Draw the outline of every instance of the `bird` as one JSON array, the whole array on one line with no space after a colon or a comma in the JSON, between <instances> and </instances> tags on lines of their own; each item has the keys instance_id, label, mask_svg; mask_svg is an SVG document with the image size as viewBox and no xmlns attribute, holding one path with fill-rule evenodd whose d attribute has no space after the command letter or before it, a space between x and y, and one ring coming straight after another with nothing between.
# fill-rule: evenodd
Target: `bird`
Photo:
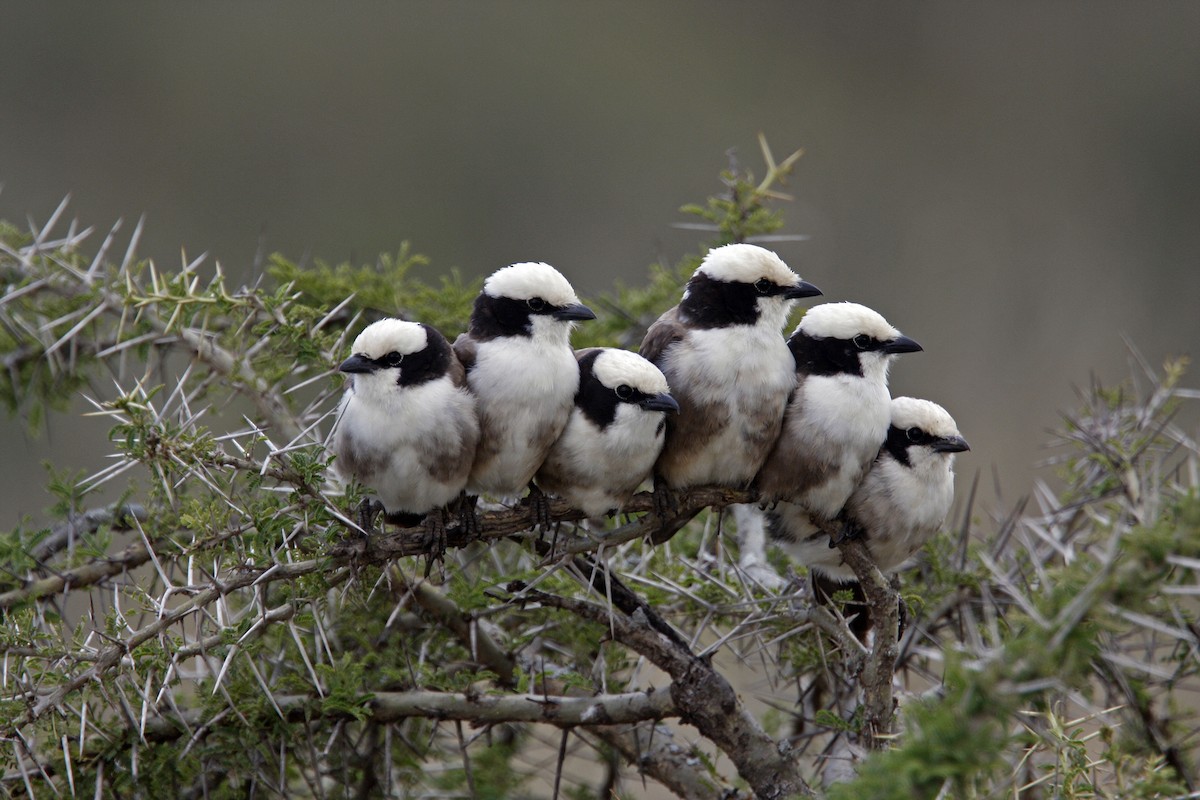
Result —
<instances>
[{"instance_id":1,"label":"bird","mask_svg":"<svg viewBox=\"0 0 1200 800\"><path fill-rule=\"evenodd\" d=\"M591 348L576 351L581 378L568 424L536 474L536 483L546 492L561 497L593 519L620 508L649 476L664 443L667 416L680 408L670 393L666 378L658 368L636 353L616 348Z\"/></svg>"},{"instance_id":2,"label":"bird","mask_svg":"<svg viewBox=\"0 0 1200 800\"><path fill-rule=\"evenodd\" d=\"M466 485L480 436L474 396L467 390L464 371L445 336L427 324L389 318L370 323L355 339L350 356L337 368L349 377L332 439L338 473L358 481L377 495L389 522L413 526L424 518L429 539L444 535L446 506L460 496ZM363 529L370 530L370 514Z\"/></svg>"},{"instance_id":3,"label":"bird","mask_svg":"<svg viewBox=\"0 0 1200 800\"><path fill-rule=\"evenodd\" d=\"M596 318L593 311L581 303L567 279L555 268L542 262L521 262L499 269L487 278L474 304L467 331L456 339L452 348L466 370L467 384L475 398L482 433L466 488L471 495L489 494L500 499L514 498L530 486L533 477L567 424L579 384L579 368L568 338L575 322Z\"/></svg>"},{"instance_id":4,"label":"bird","mask_svg":"<svg viewBox=\"0 0 1200 800\"><path fill-rule=\"evenodd\" d=\"M802 279L774 252L752 244L736 243L710 249L688 282L679 304L662 314L648 329L639 352L663 372L681 409L668 420L665 445L655 468L655 493L669 498L674 489L709 484L746 488L755 477L778 436L787 400L796 383L794 361L780 332L796 300L822 294L816 286ZM654 539L660 543L675 532L665 527Z\"/></svg>"},{"instance_id":5,"label":"bird","mask_svg":"<svg viewBox=\"0 0 1200 800\"><path fill-rule=\"evenodd\" d=\"M847 500L843 515L853 535L861 538L879 569L885 573L896 572L941 529L953 501L954 487L953 463L955 454L971 449L950 414L941 406L931 401L899 396L890 402L890 423L883 443L869 470ZM809 513L797 504L781 503L767 514L767 535L793 559L811 570L838 582L854 581L854 573L841 559L840 550L830 546L828 534L814 527Z\"/></svg>"},{"instance_id":6,"label":"bird","mask_svg":"<svg viewBox=\"0 0 1200 800\"><path fill-rule=\"evenodd\" d=\"M921 345L889 324L882 315L865 306L850 302L831 302L809 308L786 343L794 361L797 382L784 414L780 435L755 480L760 504L784 501L798 504L824 524L835 519L878 453L888 430L891 400L887 383L889 367L898 354L921 351Z\"/></svg>"}]
</instances>

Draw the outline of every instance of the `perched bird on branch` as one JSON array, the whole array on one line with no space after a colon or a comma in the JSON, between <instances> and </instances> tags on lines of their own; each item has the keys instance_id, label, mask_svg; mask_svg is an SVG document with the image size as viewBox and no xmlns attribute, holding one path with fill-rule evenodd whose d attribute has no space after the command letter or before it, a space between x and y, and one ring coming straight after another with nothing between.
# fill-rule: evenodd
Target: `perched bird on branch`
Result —
<instances>
[{"instance_id":1,"label":"perched bird on branch","mask_svg":"<svg viewBox=\"0 0 1200 800\"><path fill-rule=\"evenodd\" d=\"M711 250L690 279L679 304L662 315L648 330L639 352L663 371L681 410L668 421L665 446L655 468L657 492L669 498L669 489L709 484L743 488L755 477L779 435L784 409L795 382L794 362L780 331L797 299L821 294L818 288L795 274L775 253L751 244L730 244ZM674 531L665 530L659 539L668 538Z\"/></svg>"},{"instance_id":2,"label":"perched bird on branch","mask_svg":"<svg viewBox=\"0 0 1200 800\"><path fill-rule=\"evenodd\" d=\"M490 275L476 300L467 332L458 337L453 348L467 372L467 382L476 400L482 435L466 489L473 494L487 493L497 497L515 497L525 490L566 425L579 384L579 369L568 338L575 322L596 317L590 309L580 303L568 280L549 264L528 262L507 266Z\"/></svg>"},{"instance_id":3,"label":"perched bird on branch","mask_svg":"<svg viewBox=\"0 0 1200 800\"><path fill-rule=\"evenodd\" d=\"M755 481L762 503L785 501L798 504L824 524L834 520L876 456L887 432L891 413L887 378L890 365L898 354L920 351L922 346L893 327L878 313L857 303L841 302L820 305L810 308L786 343L794 358L797 383L784 415L780 436Z\"/></svg>"},{"instance_id":4,"label":"perched bird on branch","mask_svg":"<svg viewBox=\"0 0 1200 800\"><path fill-rule=\"evenodd\" d=\"M680 408L669 392L666 378L658 368L634 352L609 348L592 348L577 351L580 374L580 385L567 426L537 473L536 482L547 492L561 497L591 517L599 517L611 510L619 509L648 477L663 447L667 416Z\"/></svg>"},{"instance_id":5,"label":"perched bird on branch","mask_svg":"<svg viewBox=\"0 0 1200 800\"><path fill-rule=\"evenodd\" d=\"M885 440L867 473L846 502L843 515L852 535L862 537L877 567L885 573L897 570L940 530L953 501L953 455L971 449L947 411L933 402L901 396L891 401L891 417ZM843 561L839 550L830 546L828 533L815 529L809 516L801 506L783 503L767 514L769 537L798 562L837 581L851 581L856 576Z\"/></svg>"},{"instance_id":6,"label":"perched bird on branch","mask_svg":"<svg viewBox=\"0 0 1200 800\"><path fill-rule=\"evenodd\" d=\"M338 368L349 376L334 435L337 471L360 482L377 495L390 522L410 526L424 518L430 539L444 536L445 506L460 495L465 488L480 436L474 398L467 389L464 370L444 336L429 325L395 319L384 319L371 324L356 337L351 354ZM365 520L365 530L370 528L370 513Z\"/></svg>"}]
</instances>

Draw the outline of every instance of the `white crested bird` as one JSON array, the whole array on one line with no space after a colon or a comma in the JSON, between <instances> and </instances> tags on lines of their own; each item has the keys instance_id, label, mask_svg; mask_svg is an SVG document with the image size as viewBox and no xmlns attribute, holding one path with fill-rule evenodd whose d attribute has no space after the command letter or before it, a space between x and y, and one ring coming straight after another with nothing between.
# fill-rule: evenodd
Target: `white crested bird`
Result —
<instances>
[{"instance_id":1,"label":"white crested bird","mask_svg":"<svg viewBox=\"0 0 1200 800\"><path fill-rule=\"evenodd\" d=\"M621 507L648 477L663 447L667 416L680 408L669 392L667 380L660 370L647 360L632 352L610 348L592 348L577 351L580 374L580 383L569 422L536 475L536 482L545 492L561 497L594 519Z\"/></svg>"},{"instance_id":2,"label":"white crested bird","mask_svg":"<svg viewBox=\"0 0 1200 800\"><path fill-rule=\"evenodd\" d=\"M797 384L785 412L780 436L755 481L760 503L773 504L784 501L798 506L779 510L798 529L809 517L826 526L837 517L875 459L886 436L892 411L887 379L890 364L898 354L922 350L918 343L903 335L876 312L857 303L833 302L810 307L787 342L795 363ZM739 565L753 578L772 588L782 586L782 581L765 563L766 542L763 513L754 507L738 506L733 508L740 544ZM810 523L805 530L811 535L818 527Z\"/></svg>"},{"instance_id":3,"label":"white crested bird","mask_svg":"<svg viewBox=\"0 0 1200 800\"><path fill-rule=\"evenodd\" d=\"M467 389L464 371L445 337L430 325L386 318L370 325L357 336L350 355L338 368L348 375L349 383L341 404L333 440L337 472L357 480L377 495L389 520L412 525L424 516L429 537L444 531L444 508L464 490L478 444L480 432L474 398Z\"/></svg>"},{"instance_id":4,"label":"white crested bird","mask_svg":"<svg viewBox=\"0 0 1200 800\"><path fill-rule=\"evenodd\" d=\"M953 502L954 486L953 470L954 454L970 449L951 416L940 406L927 400L899 397L891 400L891 419L884 442L873 464L847 501L843 514L852 534L862 538L880 571L895 572L940 530ZM836 581L853 581L854 573L841 559L840 550L830 546L828 534L815 530L807 513L800 506L783 503L767 514L768 536L796 561Z\"/></svg>"},{"instance_id":5,"label":"white crested bird","mask_svg":"<svg viewBox=\"0 0 1200 800\"><path fill-rule=\"evenodd\" d=\"M796 382L794 362L780 331L797 299L821 294L817 287L801 279L775 253L751 244L732 244L712 249L690 279L679 304L662 315L648 330L639 352L663 371L681 411L668 420L665 446L655 468L656 491L708 484L742 487L750 485L778 437L786 402ZM667 539L673 531L665 531L659 540Z\"/></svg>"},{"instance_id":6,"label":"white crested bird","mask_svg":"<svg viewBox=\"0 0 1200 800\"><path fill-rule=\"evenodd\" d=\"M880 314L862 305L848 302L833 302L810 307L786 343L794 359L797 384L784 414L781 432L755 481L761 503L784 501L799 504L823 523L835 519L875 458L886 435L891 417L888 368L898 354L920 351L922 346L889 324Z\"/></svg>"},{"instance_id":7,"label":"white crested bird","mask_svg":"<svg viewBox=\"0 0 1200 800\"><path fill-rule=\"evenodd\" d=\"M488 278L474 304L468 331L457 338L453 349L467 371L467 382L476 401L482 435L467 485L467 492L513 498L526 489L567 423L579 383L579 370L569 339L574 321L594 319L594 313L580 302L567 279L547 263L524 262L499 269Z\"/></svg>"}]
</instances>

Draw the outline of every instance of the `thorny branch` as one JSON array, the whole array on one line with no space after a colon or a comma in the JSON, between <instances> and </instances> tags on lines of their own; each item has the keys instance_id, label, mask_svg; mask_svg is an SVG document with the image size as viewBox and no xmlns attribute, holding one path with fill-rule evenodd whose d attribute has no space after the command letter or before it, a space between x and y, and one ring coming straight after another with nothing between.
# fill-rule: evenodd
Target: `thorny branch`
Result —
<instances>
[{"instance_id":1,"label":"thorny branch","mask_svg":"<svg viewBox=\"0 0 1200 800\"><path fill-rule=\"evenodd\" d=\"M883 749L891 733L894 710L893 685L896 662L898 658L899 612L900 597L874 563L866 546L861 540L841 538L838 544L842 557L854 572L866 596L875 638L866 655L861 673L862 689L866 706L865 741L870 749Z\"/></svg>"},{"instance_id":2,"label":"thorny branch","mask_svg":"<svg viewBox=\"0 0 1200 800\"><path fill-rule=\"evenodd\" d=\"M320 718L364 718L377 723L389 723L412 717L444 721L460 720L478 727L503 723L545 723L563 727L601 725L619 725L670 718L679 714L669 693L651 691L581 697L539 694L516 694L500 695L451 693L434 691L374 692L353 710L329 708L321 699L309 695L279 694L274 696L273 703L286 720L296 721ZM205 722L198 712L180 718L158 717L147 721L143 733L149 738L163 740L177 736Z\"/></svg>"},{"instance_id":3,"label":"thorny branch","mask_svg":"<svg viewBox=\"0 0 1200 800\"><path fill-rule=\"evenodd\" d=\"M670 690L684 722L694 725L703 735L713 741L734 763L740 776L749 783L757 797L768 800L811 794L811 790L800 776L797 763L785 747L774 741L748 711L726 679L712 667L711 659L697 656L662 634L641 609L631 616L613 614L608 608L588 601L554 595L515 584L508 587L519 602L535 602L564 610L609 629L614 639L647 658L672 678Z\"/></svg>"},{"instance_id":4,"label":"thorny branch","mask_svg":"<svg viewBox=\"0 0 1200 800\"><path fill-rule=\"evenodd\" d=\"M8 540L14 559L0 597L3 717L0 724L5 781L49 784L50 793L72 793L72 762L98 734L128 735L124 745L94 757L96 793L151 754L138 742L227 732L263 701L300 736L258 737L246 784L285 794L287 776L316 796L335 773L327 754L391 770L384 744L433 761L471 748L462 732L439 752L412 721L446 719L481 723L538 722L574 729L572 741L604 742L683 798L733 797L707 761L715 744L761 798L809 792L803 778L819 773L831 731L862 731L868 747L900 756L909 741L929 758L941 747L909 712L895 720L895 708L934 707L914 687L954 690L943 678L951 663L995 703L947 709L967 734L950 737L954 772L915 793L949 796L966 780L997 796L1045 783L1076 755L1088 763L1087 738L1116 724L1142 748L1088 764L1088 773L1122 787L1169 778L1173 795L1194 791L1196 723L1178 704L1200 682L1200 637L1190 601L1200 594L1200 507L1193 503L1200 477L1200 448L1177 424L1174 405L1199 393L1178 388L1175 366L1162 378L1138 355L1133 389L1118 396L1094 384L1064 431L1066 491L1037 485L1034 500L999 518L990 537L966 513L956 552L926 554L937 567L905 576L906 585L932 598L897 644L898 597L857 541L841 545L867 596L875 639L859 643L830 609L794 607L800 597L764 596L730 565L714 514L688 538L653 551L635 543L661 527L648 494L635 497L614 529L599 533L573 525L582 515L554 501L552 544L535 538L525 504L482 514L482 548L468 531L450 528L451 585L444 591L407 574L400 557L428 555L423 529L389 529L365 537L350 521L336 487L326 486L321 434L334 390L326 376L338 343L310 358L302 383L319 387L307 408L273 382L261 348L288 325L291 284L267 302L259 290L226 291L220 270L209 288L199 287L194 263L173 277L133 263L134 242L116 269L100 255L88 265L72 253L82 236L53 240L42 229L31 246L0 246L0 345L14 408L92 359L125 378L124 362L183 349L191 358L174 391L151 365L122 400L148 408L145 431L183 430L136 455L131 447L112 475L137 462L150 466L161 491L144 502L77 513L48 531ZM861 717L807 715L790 737L777 742L710 660L719 649L764 668L769 705L792 715L791 684L832 662L859 678L836 689L855 697ZM341 668L396 642L404 677L382 687L368 674L358 704L339 706L322 693ZM195 435L207 402L227 402L234 393L249 399L256 417L247 430L214 439ZM753 500L749 493L707 486L680 494L678 525L709 508ZM603 649L569 625L530 622L538 603L610 632ZM139 537L99 557L68 546L74 537L103 529ZM710 741L682 747L646 723L673 718L694 726ZM668 673L671 688L647 693L640 665L608 666L630 652ZM378 623L386 629L364 649L346 625ZM479 587L521 575L507 604ZM458 685L442 670L451 651L468 677ZM396 602L386 623L376 618L381 595ZM999 758L1011 768L1002 779L983 778ZM1078 724L1094 732L1075 743L1061 736ZM203 711L191 702L210 689L216 699ZM974 773L971 747L988 744ZM910 762L886 779L921 773ZM1006 641L1023 630L1038 646ZM127 428L132 418L97 402ZM1066 778L1053 790L1078 798ZM1062 655L1046 670L1044 650ZM987 540L977 557L967 540ZM259 337L243 350L237 337ZM975 734L1001 728L993 740ZM858 764L867 773L879 756Z\"/></svg>"}]
</instances>

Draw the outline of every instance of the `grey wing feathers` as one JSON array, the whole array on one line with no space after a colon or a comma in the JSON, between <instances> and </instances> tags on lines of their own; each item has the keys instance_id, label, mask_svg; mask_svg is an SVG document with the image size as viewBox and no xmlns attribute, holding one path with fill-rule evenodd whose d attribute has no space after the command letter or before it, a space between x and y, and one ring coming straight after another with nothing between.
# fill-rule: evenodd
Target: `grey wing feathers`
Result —
<instances>
[{"instance_id":1,"label":"grey wing feathers","mask_svg":"<svg viewBox=\"0 0 1200 800\"><path fill-rule=\"evenodd\" d=\"M452 346L454 353L464 370L468 372L472 369L476 361L477 345L476 341L467 333L462 333L457 337Z\"/></svg>"},{"instance_id":2,"label":"grey wing feathers","mask_svg":"<svg viewBox=\"0 0 1200 800\"><path fill-rule=\"evenodd\" d=\"M649 328L639 348L639 354L656 365L662 367L661 359L664 353L671 344L682 339L685 335L686 329L679 320L679 307L677 306L666 312L654 323Z\"/></svg>"}]
</instances>

